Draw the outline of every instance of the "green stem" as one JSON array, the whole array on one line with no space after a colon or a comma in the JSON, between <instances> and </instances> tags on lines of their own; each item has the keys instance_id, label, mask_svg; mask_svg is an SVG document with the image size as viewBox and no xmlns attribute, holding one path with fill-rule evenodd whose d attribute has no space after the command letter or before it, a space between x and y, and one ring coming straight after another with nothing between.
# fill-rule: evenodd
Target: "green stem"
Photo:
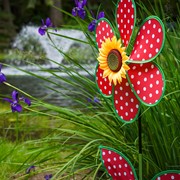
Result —
<instances>
[{"instance_id":1,"label":"green stem","mask_svg":"<svg viewBox=\"0 0 180 180\"><path fill-rule=\"evenodd\" d=\"M16 121L15 125L16 137L16 144L19 140L19 124L18 126L19 120L19 116L17 111L16 116Z\"/></svg>"}]
</instances>

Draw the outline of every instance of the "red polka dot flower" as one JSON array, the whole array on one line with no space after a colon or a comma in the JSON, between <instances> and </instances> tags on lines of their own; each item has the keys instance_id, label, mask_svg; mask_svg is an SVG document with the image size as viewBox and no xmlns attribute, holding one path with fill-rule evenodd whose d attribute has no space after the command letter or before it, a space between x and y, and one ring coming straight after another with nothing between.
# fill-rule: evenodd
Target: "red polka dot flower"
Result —
<instances>
[{"instance_id":1,"label":"red polka dot flower","mask_svg":"<svg viewBox=\"0 0 180 180\"><path fill-rule=\"evenodd\" d=\"M135 169L129 159L122 153L112 148L104 146L100 146L100 150L102 163L106 171L111 178L111 179L116 180L138 180L138 178ZM152 178L152 180L179 180L180 178L180 171L178 170L166 170L168 171L163 171L159 173Z\"/></svg>"},{"instance_id":2,"label":"red polka dot flower","mask_svg":"<svg viewBox=\"0 0 180 180\"><path fill-rule=\"evenodd\" d=\"M164 93L165 87L165 81L163 72L155 62L152 62L160 53L164 44L165 35L163 23L157 16L151 16L146 18L140 27L134 43L132 52L128 55L126 51L132 37L136 19L136 12L134 0L119 0L117 5L116 16L117 28L120 35L116 36L111 24L106 18L102 18L97 22L96 29L96 40L99 51L98 62L96 70L96 82L100 91L103 96L113 98L113 102L115 111L120 120L127 123L132 122L138 118L140 103L142 103L148 106L154 106L160 101Z\"/></svg>"}]
</instances>

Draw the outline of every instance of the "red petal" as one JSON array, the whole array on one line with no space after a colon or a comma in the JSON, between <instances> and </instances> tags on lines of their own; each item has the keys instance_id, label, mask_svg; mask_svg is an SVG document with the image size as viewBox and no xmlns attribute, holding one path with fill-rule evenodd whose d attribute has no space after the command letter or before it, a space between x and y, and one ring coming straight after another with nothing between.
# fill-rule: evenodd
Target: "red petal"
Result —
<instances>
[{"instance_id":1,"label":"red petal","mask_svg":"<svg viewBox=\"0 0 180 180\"><path fill-rule=\"evenodd\" d=\"M122 83L115 86L114 91L114 104L116 111L116 112L122 121L128 122L133 122L137 117L139 109L139 102L138 100L132 91L128 82L127 79L123 79Z\"/></svg>"},{"instance_id":2,"label":"red petal","mask_svg":"<svg viewBox=\"0 0 180 180\"><path fill-rule=\"evenodd\" d=\"M133 29L135 25L136 14L135 13L135 6L134 1L130 0L121 0L118 5L117 10L117 23L120 34L122 41L126 47L128 46L132 33Z\"/></svg>"},{"instance_id":3,"label":"red petal","mask_svg":"<svg viewBox=\"0 0 180 180\"><path fill-rule=\"evenodd\" d=\"M133 50L130 56L130 60L132 60L145 61L143 60L149 61L153 60L161 51L164 43L165 38L165 34L163 24L161 20L159 18L155 17L150 17L148 18L147 18L143 25L142 25L136 38Z\"/></svg>"},{"instance_id":4,"label":"red petal","mask_svg":"<svg viewBox=\"0 0 180 180\"><path fill-rule=\"evenodd\" d=\"M129 65L130 69L128 72L128 76L132 85L132 86L135 91L137 96L141 101L147 105L153 105L157 104L160 99L162 98L163 93L165 89L164 87L165 85L164 75L160 68L154 63L150 62L149 63L137 64L131 64Z\"/></svg>"},{"instance_id":5,"label":"red petal","mask_svg":"<svg viewBox=\"0 0 180 180\"><path fill-rule=\"evenodd\" d=\"M180 171L176 170L173 170L177 172L170 172L170 169L169 171L165 171L160 173L162 175L157 175L151 180L179 180L180 178Z\"/></svg>"},{"instance_id":6,"label":"red petal","mask_svg":"<svg viewBox=\"0 0 180 180\"><path fill-rule=\"evenodd\" d=\"M137 176L133 166L132 165L127 157L123 154L114 149L106 147L100 147L101 157L103 163L108 173L112 178L114 180L133 180L137 179Z\"/></svg>"},{"instance_id":7,"label":"red petal","mask_svg":"<svg viewBox=\"0 0 180 180\"><path fill-rule=\"evenodd\" d=\"M109 78L103 78L103 70L98 67L100 66L97 66L96 73L96 82L102 94L106 96L111 96L112 92L112 86L108 79Z\"/></svg>"},{"instance_id":8,"label":"red petal","mask_svg":"<svg viewBox=\"0 0 180 180\"><path fill-rule=\"evenodd\" d=\"M101 48L101 45L103 41L109 37L110 38L112 38L114 35L112 28L109 22L105 19L100 19L97 24L96 29L96 41L99 48Z\"/></svg>"}]
</instances>

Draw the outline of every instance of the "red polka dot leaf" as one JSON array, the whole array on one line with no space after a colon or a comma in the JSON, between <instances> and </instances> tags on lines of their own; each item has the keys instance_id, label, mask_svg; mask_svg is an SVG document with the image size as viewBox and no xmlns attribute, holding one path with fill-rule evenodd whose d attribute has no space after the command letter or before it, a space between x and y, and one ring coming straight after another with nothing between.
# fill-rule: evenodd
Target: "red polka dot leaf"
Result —
<instances>
[{"instance_id":1,"label":"red polka dot leaf","mask_svg":"<svg viewBox=\"0 0 180 180\"><path fill-rule=\"evenodd\" d=\"M160 53L164 44L165 36L165 30L162 22L157 16L151 16L145 19L140 27L135 40L132 52L128 56L125 51L130 43L135 25L136 17L136 8L133 0L119 0L117 5L116 16L117 29L118 29L120 38L116 37L114 31L110 22L106 19L102 18L97 22L96 29L96 40L99 51L99 55L96 70L96 82L99 90L102 95L113 99L115 113L122 122L130 123L137 119L139 113L140 103L142 103L148 106L153 106L159 103L163 96L165 89L165 80L163 72L159 66L154 62L152 62Z\"/></svg>"},{"instance_id":2,"label":"red polka dot leaf","mask_svg":"<svg viewBox=\"0 0 180 180\"><path fill-rule=\"evenodd\" d=\"M109 176L114 180L138 180L135 169L127 157L122 153L112 148L104 146L100 146L100 150L101 160L104 167ZM156 175L152 180L179 180L180 178L180 171L176 170L167 170L169 171L164 171Z\"/></svg>"}]
</instances>

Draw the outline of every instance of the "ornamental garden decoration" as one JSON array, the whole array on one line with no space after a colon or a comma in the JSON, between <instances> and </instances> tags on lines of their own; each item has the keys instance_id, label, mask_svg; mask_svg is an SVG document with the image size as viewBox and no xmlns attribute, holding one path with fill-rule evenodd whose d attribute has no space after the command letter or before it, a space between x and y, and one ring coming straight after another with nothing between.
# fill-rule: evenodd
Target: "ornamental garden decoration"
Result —
<instances>
[{"instance_id":1,"label":"ornamental garden decoration","mask_svg":"<svg viewBox=\"0 0 180 180\"><path fill-rule=\"evenodd\" d=\"M134 0L119 0L116 7L116 30L114 30L110 22L105 18L100 18L97 22L95 30L95 37L98 50L99 48L98 62L96 68L96 74L95 72L97 86L102 96L113 99L112 100L114 111L119 120L125 123L131 123L138 119L139 129L139 179L142 180L142 167L141 122L140 118L138 118L140 114L140 105L141 103L147 106L154 106L158 104L162 98L165 90L165 78L162 69L153 61L160 53L163 47L165 39L165 30L162 21L156 16L150 16L145 19L141 25L137 34L131 54L127 54L126 50L130 46L136 21L136 8ZM125 155L118 151L110 147L100 146L101 159L107 173L114 180L131 180L138 179L134 167ZM180 171L171 170L159 173L152 179L155 180L180 179ZM120 33L117 35L117 31Z\"/></svg>"}]
</instances>

